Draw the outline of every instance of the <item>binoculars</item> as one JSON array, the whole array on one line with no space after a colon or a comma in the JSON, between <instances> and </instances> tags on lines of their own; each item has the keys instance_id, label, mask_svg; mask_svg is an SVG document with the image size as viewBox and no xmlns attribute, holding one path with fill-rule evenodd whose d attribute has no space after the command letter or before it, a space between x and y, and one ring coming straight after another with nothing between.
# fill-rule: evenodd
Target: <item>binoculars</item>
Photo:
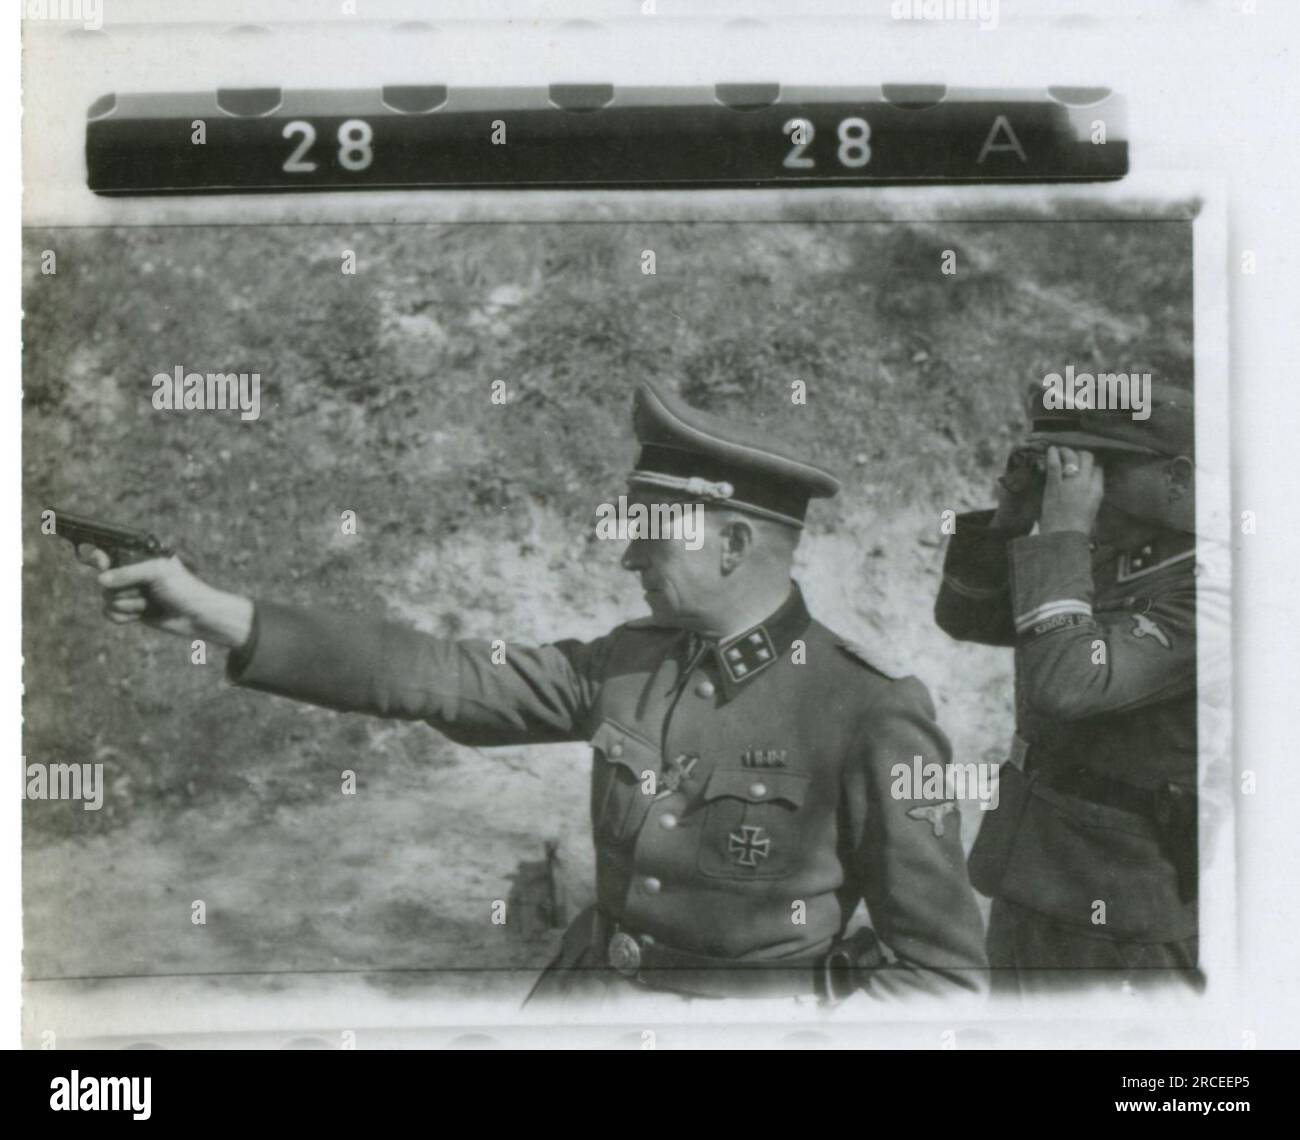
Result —
<instances>
[{"instance_id":1,"label":"binoculars","mask_svg":"<svg viewBox=\"0 0 1300 1140\"><path fill-rule=\"evenodd\" d=\"M1028 490L1032 485L1043 481L1046 469L1046 453L1043 449L1031 447L1022 447L1010 452L1005 472L997 481L1011 493L1018 495Z\"/></svg>"}]
</instances>

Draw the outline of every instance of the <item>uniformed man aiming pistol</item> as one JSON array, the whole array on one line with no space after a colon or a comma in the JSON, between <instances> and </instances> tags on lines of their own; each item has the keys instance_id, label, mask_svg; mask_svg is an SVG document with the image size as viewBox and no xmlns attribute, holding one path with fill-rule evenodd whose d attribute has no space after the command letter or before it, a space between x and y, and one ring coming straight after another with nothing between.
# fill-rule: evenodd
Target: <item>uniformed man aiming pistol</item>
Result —
<instances>
[{"instance_id":1,"label":"uniformed man aiming pistol","mask_svg":"<svg viewBox=\"0 0 1300 1140\"><path fill-rule=\"evenodd\" d=\"M1193 400L1190 390L1156 382L1149 419L1136 419L1126 410L1048 410L1041 389L1031 403L1032 431L1000 480L997 509L960 515L948 549L935 612L938 624L954 638L1015 648L1017 730L1011 758L1002 768L999 805L984 821L969 862L975 887L993 898L987 941L995 992L1035 992L1098 982L1113 988L1174 980L1199 985L1197 934L1197 609Z\"/></svg>"},{"instance_id":2,"label":"uniformed man aiming pistol","mask_svg":"<svg viewBox=\"0 0 1300 1140\"><path fill-rule=\"evenodd\" d=\"M833 1002L851 993L978 992L986 985L983 932L963 859L957 806L894 798L891 770L918 757L945 766L951 757L925 687L914 678L890 679L865 662L861 652L812 619L790 572L809 499L837 493L832 475L769 440L694 409L650 385L636 392L633 424L642 449L628 485L635 502L703 507L703 540L637 537L628 542L621 564L639 577L652 614L592 641L562 640L536 648L511 647L497 664L487 641L438 639L403 626L237 596L199 581L178 559L154 559L101 572L108 616L229 646L228 678L240 685L338 710L426 722L455 741L480 747L588 740L594 749L591 790L598 901L574 922L533 996L615 995L633 988L704 998L803 995ZM859 900L866 901L872 928L844 937Z\"/></svg>"}]
</instances>

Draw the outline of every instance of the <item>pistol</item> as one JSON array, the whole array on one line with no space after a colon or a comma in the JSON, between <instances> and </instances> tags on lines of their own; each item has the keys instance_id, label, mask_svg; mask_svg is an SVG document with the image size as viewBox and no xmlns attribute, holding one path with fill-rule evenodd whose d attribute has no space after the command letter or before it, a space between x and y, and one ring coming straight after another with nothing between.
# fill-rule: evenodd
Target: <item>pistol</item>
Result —
<instances>
[{"instance_id":1,"label":"pistol","mask_svg":"<svg viewBox=\"0 0 1300 1140\"><path fill-rule=\"evenodd\" d=\"M137 530L98 522L50 507L49 511L54 517L54 534L71 542L76 549L83 545L89 545L102 550L107 554L113 567L134 563L154 558L168 557L174 552L152 534Z\"/></svg>"}]
</instances>

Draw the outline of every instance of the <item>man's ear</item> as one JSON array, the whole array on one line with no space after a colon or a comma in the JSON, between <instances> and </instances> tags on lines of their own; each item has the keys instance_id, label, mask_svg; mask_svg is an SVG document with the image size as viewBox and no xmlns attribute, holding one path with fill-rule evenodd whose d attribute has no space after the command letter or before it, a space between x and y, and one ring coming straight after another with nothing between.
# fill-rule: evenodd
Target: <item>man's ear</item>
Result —
<instances>
[{"instance_id":1,"label":"man's ear","mask_svg":"<svg viewBox=\"0 0 1300 1140\"><path fill-rule=\"evenodd\" d=\"M738 519L734 519L725 523L720 530L721 543L720 568L724 575L731 573L748 557L754 546L755 538L754 530L748 522Z\"/></svg>"},{"instance_id":2,"label":"man's ear","mask_svg":"<svg viewBox=\"0 0 1300 1140\"><path fill-rule=\"evenodd\" d=\"M1194 464L1191 459L1185 456L1180 456L1171 460L1166 467L1166 477L1170 502L1175 502L1190 495L1193 489L1194 479Z\"/></svg>"}]
</instances>

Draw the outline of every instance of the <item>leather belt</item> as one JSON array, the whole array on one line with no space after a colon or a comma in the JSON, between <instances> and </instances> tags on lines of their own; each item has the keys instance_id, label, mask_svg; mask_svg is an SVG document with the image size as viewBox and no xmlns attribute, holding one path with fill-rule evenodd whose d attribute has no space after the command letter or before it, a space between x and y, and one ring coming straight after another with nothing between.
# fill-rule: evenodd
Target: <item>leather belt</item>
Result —
<instances>
[{"instance_id":1,"label":"leather belt","mask_svg":"<svg viewBox=\"0 0 1300 1140\"><path fill-rule=\"evenodd\" d=\"M1156 820L1161 794L1157 789L1145 788L1104 776L1082 766L1045 772L1042 778L1047 787L1090 801L1140 815L1152 821Z\"/></svg>"},{"instance_id":2,"label":"leather belt","mask_svg":"<svg viewBox=\"0 0 1300 1140\"><path fill-rule=\"evenodd\" d=\"M618 925L604 922L597 925L609 933L603 948L605 964L620 975L647 988L700 997L712 998L810 995L837 1002L851 995L861 984L858 961L849 943L837 941L828 952L796 958L757 960L712 957L667 945L648 935L637 934Z\"/></svg>"},{"instance_id":3,"label":"leather belt","mask_svg":"<svg viewBox=\"0 0 1300 1140\"><path fill-rule=\"evenodd\" d=\"M1139 816L1150 824L1162 850L1177 874L1179 899L1185 904L1197 901L1199 876L1197 800L1196 791L1170 781L1158 788L1145 788L1103 776L1082 766L1050 771L1042 777L1046 786L1094 803L1118 809Z\"/></svg>"}]
</instances>

